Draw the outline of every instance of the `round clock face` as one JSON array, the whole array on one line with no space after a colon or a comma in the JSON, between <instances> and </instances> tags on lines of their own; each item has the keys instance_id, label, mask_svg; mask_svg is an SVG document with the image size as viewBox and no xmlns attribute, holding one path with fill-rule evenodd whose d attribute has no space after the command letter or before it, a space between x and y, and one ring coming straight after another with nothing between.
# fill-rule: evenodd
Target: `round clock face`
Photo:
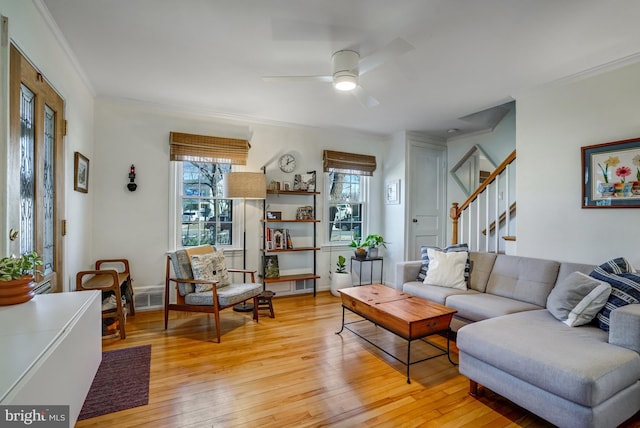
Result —
<instances>
[{"instance_id":1,"label":"round clock face","mask_svg":"<svg viewBox=\"0 0 640 428\"><path fill-rule=\"evenodd\" d=\"M280 157L278 162L280 169L284 172L290 173L294 170L296 165L296 161L294 156L290 154L286 154Z\"/></svg>"}]
</instances>

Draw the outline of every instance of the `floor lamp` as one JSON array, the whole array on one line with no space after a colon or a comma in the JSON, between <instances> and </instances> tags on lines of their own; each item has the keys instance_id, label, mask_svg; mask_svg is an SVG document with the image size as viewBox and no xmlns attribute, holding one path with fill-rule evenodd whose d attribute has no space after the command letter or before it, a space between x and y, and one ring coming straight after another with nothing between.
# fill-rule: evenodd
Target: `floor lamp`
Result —
<instances>
[{"instance_id":1,"label":"floor lamp","mask_svg":"<svg viewBox=\"0 0 640 428\"><path fill-rule=\"evenodd\" d=\"M243 199L243 269L246 270L246 200L262 200L266 198L266 177L264 173L246 172L232 172L224 175L222 180L223 188L223 198L236 199ZM244 302L233 307L235 311L246 312L253 311L253 304L249 304ZM246 274L243 273L243 282L246 282Z\"/></svg>"}]
</instances>

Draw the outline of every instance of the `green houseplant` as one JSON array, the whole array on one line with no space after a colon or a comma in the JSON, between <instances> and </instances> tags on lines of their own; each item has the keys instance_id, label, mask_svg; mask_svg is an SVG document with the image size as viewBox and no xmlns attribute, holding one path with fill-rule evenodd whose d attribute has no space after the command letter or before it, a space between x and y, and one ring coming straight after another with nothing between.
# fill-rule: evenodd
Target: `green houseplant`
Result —
<instances>
[{"instance_id":1,"label":"green houseplant","mask_svg":"<svg viewBox=\"0 0 640 428\"><path fill-rule=\"evenodd\" d=\"M336 265L336 269L331 275L331 292L334 296L339 297L339 289L352 286L351 275L350 273L346 271L346 258L339 254Z\"/></svg>"},{"instance_id":2,"label":"green houseplant","mask_svg":"<svg viewBox=\"0 0 640 428\"><path fill-rule=\"evenodd\" d=\"M42 261L35 251L18 257L13 256L0 259L0 306L3 306L23 303L33 298L35 285L34 276L38 271L37 267L42 265Z\"/></svg>"},{"instance_id":3,"label":"green houseplant","mask_svg":"<svg viewBox=\"0 0 640 428\"><path fill-rule=\"evenodd\" d=\"M350 242L350 247L355 248L354 253L355 251L355 257L361 259L367 258L367 254L368 250L367 249L369 246L365 239L364 241L363 241L358 238L355 239Z\"/></svg>"},{"instance_id":4,"label":"green houseplant","mask_svg":"<svg viewBox=\"0 0 640 428\"><path fill-rule=\"evenodd\" d=\"M369 257L378 257L378 247L382 246L386 248L386 242L382 236L378 234L369 234L365 239L363 243L365 245L369 248Z\"/></svg>"}]
</instances>

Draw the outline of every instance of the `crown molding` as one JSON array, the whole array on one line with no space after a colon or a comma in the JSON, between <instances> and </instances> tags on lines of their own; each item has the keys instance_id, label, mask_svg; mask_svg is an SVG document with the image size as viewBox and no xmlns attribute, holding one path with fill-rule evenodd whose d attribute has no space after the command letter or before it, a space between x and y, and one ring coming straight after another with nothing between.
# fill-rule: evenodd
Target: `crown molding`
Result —
<instances>
[{"instance_id":1,"label":"crown molding","mask_svg":"<svg viewBox=\"0 0 640 428\"><path fill-rule=\"evenodd\" d=\"M90 93L95 98L96 96L96 92L91 82L76 57L59 27L52 16L49 10L42 0L32 0L34 5L49 28L53 35L82 81Z\"/></svg>"}]
</instances>

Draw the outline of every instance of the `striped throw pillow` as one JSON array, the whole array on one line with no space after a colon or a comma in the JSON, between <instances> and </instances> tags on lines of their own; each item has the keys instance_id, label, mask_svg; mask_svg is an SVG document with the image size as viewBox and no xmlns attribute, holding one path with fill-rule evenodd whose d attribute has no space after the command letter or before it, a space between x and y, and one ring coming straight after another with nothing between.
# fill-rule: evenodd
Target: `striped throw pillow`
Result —
<instances>
[{"instance_id":1,"label":"striped throw pillow","mask_svg":"<svg viewBox=\"0 0 640 428\"><path fill-rule=\"evenodd\" d=\"M606 262L593 270L589 276L608 283L611 285L611 293L604 307L597 315L599 327L605 331L609 331L610 319L610 313L615 309L630 304L636 304L640 303L640 274L635 272L633 268L625 258L617 258Z\"/></svg>"}]
</instances>

